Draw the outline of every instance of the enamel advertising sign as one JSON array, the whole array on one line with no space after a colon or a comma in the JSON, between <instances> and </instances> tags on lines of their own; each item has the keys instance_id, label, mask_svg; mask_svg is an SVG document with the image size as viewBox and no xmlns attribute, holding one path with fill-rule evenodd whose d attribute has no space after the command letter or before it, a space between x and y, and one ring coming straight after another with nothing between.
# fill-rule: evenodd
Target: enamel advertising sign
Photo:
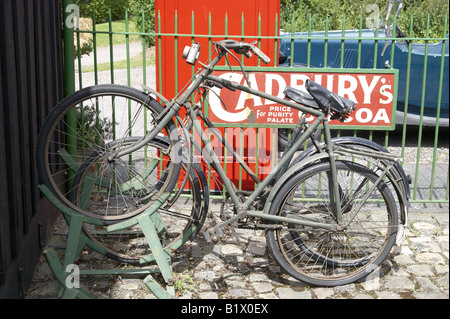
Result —
<instances>
[{"instance_id":1,"label":"enamel advertising sign","mask_svg":"<svg viewBox=\"0 0 450 319\"><path fill-rule=\"evenodd\" d=\"M367 70L327 70L313 71L301 69L301 72L281 71L253 71L247 72L251 88L284 99L283 91L287 85L306 92L305 81L309 79L320 84L329 90L356 103L357 108L346 121L342 123L337 120L330 121L331 125L341 129L376 129L393 130L395 126L396 98L397 86L397 70L382 70L385 72ZM239 125L239 124L274 125L281 127L293 127L298 122L301 111L239 90L233 91L226 88L212 88L215 92L209 95L209 111L208 115L211 121L217 124ZM229 71L214 71L214 75L241 85L247 85L242 72L233 72ZM310 114L306 119L310 123L316 118Z\"/></svg>"}]
</instances>

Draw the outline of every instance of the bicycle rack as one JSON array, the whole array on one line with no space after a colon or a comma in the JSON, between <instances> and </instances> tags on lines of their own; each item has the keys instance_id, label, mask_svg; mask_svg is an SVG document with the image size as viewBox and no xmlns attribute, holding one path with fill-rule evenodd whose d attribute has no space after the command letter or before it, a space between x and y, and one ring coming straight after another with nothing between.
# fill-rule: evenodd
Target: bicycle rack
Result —
<instances>
[{"instance_id":1,"label":"bicycle rack","mask_svg":"<svg viewBox=\"0 0 450 319\"><path fill-rule=\"evenodd\" d=\"M157 233L163 231L164 227L157 210L171 194L165 192L156 202L139 215L118 223L106 227L107 232L112 232L122 230L138 224L141 228L151 250L152 254L142 257L140 263L146 263L155 261L157 265L132 269L107 269L79 270L79 275L125 275L148 274L143 282L152 293L159 299L169 299L174 297L175 293L173 283L173 277L171 265L171 249L163 249ZM62 214L69 228L63 263L59 259L54 248L50 247L43 251L46 260L62 289L60 293L60 298L95 298L92 294L80 287L75 287L71 283L72 273L67 271L69 265L73 264L86 246L101 254L106 256L106 250L83 233L83 223L101 226L106 226L102 220L82 215L61 202L45 185L39 185L40 191ZM160 273L167 285L166 290L152 277L156 273ZM73 170L77 170L76 164L68 163Z\"/></svg>"}]
</instances>

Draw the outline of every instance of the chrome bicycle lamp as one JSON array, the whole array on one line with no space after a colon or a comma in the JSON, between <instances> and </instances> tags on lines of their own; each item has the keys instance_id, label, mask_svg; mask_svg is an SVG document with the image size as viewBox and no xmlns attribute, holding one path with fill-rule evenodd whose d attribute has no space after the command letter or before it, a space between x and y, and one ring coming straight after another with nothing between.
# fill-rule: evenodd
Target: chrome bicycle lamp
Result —
<instances>
[{"instance_id":1,"label":"chrome bicycle lamp","mask_svg":"<svg viewBox=\"0 0 450 319\"><path fill-rule=\"evenodd\" d=\"M200 45L197 43L191 46L187 46L184 48L182 56L189 64L194 65L198 59L200 54Z\"/></svg>"}]
</instances>

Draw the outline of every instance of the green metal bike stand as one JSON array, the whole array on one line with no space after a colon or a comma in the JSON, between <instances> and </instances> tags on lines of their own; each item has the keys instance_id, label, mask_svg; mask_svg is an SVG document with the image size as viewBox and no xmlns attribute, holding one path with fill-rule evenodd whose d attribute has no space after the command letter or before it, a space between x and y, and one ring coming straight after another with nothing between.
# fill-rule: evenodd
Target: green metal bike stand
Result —
<instances>
[{"instance_id":1,"label":"green metal bike stand","mask_svg":"<svg viewBox=\"0 0 450 319\"><path fill-rule=\"evenodd\" d=\"M137 216L116 224L108 226L106 231L110 232L125 229L136 224L140 225L150 247L152 254L144 257L145 262L151 261L155 261L157 265L132 269L108 269L80 270L79 276L100 275L135 275L139 274L143 275L148 274L148 276L144 279L144 283L155 296L161 299L173 298L175 295L173 284L173 277L171 265L171 250L163 248L158 236L164 229L159 215L155 212L171 194L166 193L145 211ZM54 249L50 247L45 249L43 253L50 268L61 286L60 298L95 298L95 296L80 287L75 287L71 283L73 277L72 273L67 271L68 266L75 264L76 260L86 246L103 255L107 253L103 247L97 244L84 234L83 229L83 223L104 226L104 222L102 220L82 215L65 205L44 185L39 185L39 188L42 193L53 205L60 210L69 228L64 257L64 261L61 263ZM154 279L152 274L161 273L167 285L167 289L165 289Z\"/></svg>"}]
</instances>

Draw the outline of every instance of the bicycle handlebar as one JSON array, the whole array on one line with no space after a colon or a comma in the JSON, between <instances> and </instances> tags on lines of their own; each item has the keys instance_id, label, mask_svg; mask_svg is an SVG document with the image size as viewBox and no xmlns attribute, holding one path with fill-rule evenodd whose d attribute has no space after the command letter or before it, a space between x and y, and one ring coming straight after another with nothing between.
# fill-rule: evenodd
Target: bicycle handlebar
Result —
<instances>
[{"instance_id":1,"label":"bicycle handlebar","mask_svg":"<svg viewBox=\"0 0 450 319\"><path fill-rule=\"evenodd\" d=\"M251 49L254 54L266 64L268 64L270 63L271 59L258 48L256 46L252 45Z\"/></svg>"},{"instance_id":2,"label":"bicycle handlebar","mask_svg":"<svg viewBox=\"0 0 450 319\"><path fill-rule=\"evenodd\" d=\"M233 50L237 53L239 54L243 54L247 57L250 58L252 55L251 51L252 52L260 59L266 64L270 63L271 59L258 48L251 43L241 42L240 42L233 40L223 40L216 43L218 46L229 50Z\"/></svg>"}]
</instances>

